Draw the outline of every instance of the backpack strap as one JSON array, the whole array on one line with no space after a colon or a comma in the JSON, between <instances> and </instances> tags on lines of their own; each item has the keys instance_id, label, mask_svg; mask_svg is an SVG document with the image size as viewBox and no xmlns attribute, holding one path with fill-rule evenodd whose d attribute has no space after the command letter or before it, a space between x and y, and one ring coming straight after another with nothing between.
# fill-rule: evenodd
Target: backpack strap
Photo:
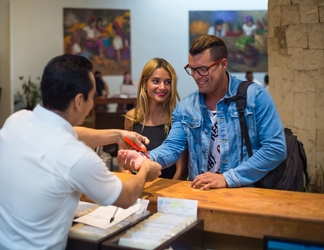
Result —
<instances>
[{"instance_id":1,"label":"backpack strap","mask_svg":"<svg viewBox=\"0 0 324 250\"><path fill-rule=\"evenodd\" d=\"M299 151L302 156L303 166L303 173L304 171L306 185L308 185L310 183L310 179L307 169L307 159L305 151L303 147L303 144L300 142L298 142Z\"/></svg>"},{"instance_id":2,"label":"backpack strap","mask_svg":"<svg viewBox=\"0 0 324 250\"><path fill-rule=\"evenodd\" d=\"M245 142L247 149L249 157L251 157L253 153L251 144L250 139L246 125L245 117L244 115L244 111L246 107L247 91L247 89L252 82L244 81L242 81L238 87L236 95L229 98L225 100L226 104L228 105L233 101L237 102L236 103L236 107L239 114L239 118L241 133L241 146L242 144L241 151L241 162L243 158L243 142Z\"/></svg>"}]
</instances>

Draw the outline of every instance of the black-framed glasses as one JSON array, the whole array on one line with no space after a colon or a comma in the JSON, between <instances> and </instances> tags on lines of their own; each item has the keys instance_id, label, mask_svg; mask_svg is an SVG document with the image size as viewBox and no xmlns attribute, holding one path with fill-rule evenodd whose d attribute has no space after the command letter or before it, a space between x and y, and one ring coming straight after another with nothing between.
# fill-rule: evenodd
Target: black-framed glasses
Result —
<instances>
[{"instance_id":1,"label":"black-framed glasses","mask_svg":"<svg viewBox=\"0 0 324 250\"><path fill-rule=\"evenodd\" d=\"M200 76L205 76L209 75L209 69L214 66L220 63L223 59L224 58L220 59L215 62L209 66L207 67L208 66L203 66L195 68L189 66L189 64L188 64L184 67L185 71L189 74L187 75L194 76L196 70L197 72Z\"/></svg>"}]
</instances>

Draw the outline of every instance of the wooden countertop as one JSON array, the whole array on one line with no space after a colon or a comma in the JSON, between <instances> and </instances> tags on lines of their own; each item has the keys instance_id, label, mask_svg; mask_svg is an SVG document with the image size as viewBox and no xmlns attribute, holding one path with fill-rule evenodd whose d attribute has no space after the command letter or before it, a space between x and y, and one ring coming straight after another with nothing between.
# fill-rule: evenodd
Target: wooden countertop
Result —
<instances>
[{"instance_id":1,"label":"wooden countertop","mask_svg":"<svg viewBox=\"0 0 324 250\"><path fill-rule=\"evenodd\" d=\"M164 197L188 199L198 200L198 218L204 219L204 231L257 238L263 238L264 235L268 235L311 240L324 242L324 194L306 193L253 188L237 188L215 189L205 191L191 188L189 181L181 181L158 178L155 181L146 183L145 188L141 197L150 200L148 211L157 212L157 197ZM132 176L127 174L119 173L115 173L121 180L125 180Z\"/></svg>"}]
</instances>

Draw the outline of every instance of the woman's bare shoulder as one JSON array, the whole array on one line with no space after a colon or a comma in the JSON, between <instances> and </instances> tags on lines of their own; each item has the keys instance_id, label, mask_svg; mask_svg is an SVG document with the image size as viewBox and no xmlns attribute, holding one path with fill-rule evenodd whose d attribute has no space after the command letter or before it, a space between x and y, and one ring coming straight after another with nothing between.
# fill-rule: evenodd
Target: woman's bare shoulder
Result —
<instances>
[{"instance_id":1,"label":"woman's bare shoulder","mask_svg":"<svg viewBox=\"0 0 324 250\"><path fill-rule=\"evenodd\" d=\"M128 118L134 118L135 110L136 109L132 109L128 111L125 116Z\"/></svg>"}]
</instances>

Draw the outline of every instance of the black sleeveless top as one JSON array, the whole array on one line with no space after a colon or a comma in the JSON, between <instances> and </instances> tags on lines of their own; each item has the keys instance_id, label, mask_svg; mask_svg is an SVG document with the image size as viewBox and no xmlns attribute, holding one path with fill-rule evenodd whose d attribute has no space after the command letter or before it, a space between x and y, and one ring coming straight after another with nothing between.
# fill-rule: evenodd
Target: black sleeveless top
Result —
<instances>
[{"instance_id":1,"label":"black sleeveless top","mask_svg":"<svg viewBox=\"0 0 324 250\"><path fill-rule=\"evenodd\" d=\"M142 132L143 125L139 123L135 123L132 130L142 135L147 137L150 141L150 142L146 147L149 151L154 149L157 147L162 144L162 143L166 138L164 128L164 124L156 126L144 126L144 128ZM158 177L163 178L167 178L172 179L176 171L176 167L175 164L161 171L163 173Z\"/></svg>"}]
</instances>

